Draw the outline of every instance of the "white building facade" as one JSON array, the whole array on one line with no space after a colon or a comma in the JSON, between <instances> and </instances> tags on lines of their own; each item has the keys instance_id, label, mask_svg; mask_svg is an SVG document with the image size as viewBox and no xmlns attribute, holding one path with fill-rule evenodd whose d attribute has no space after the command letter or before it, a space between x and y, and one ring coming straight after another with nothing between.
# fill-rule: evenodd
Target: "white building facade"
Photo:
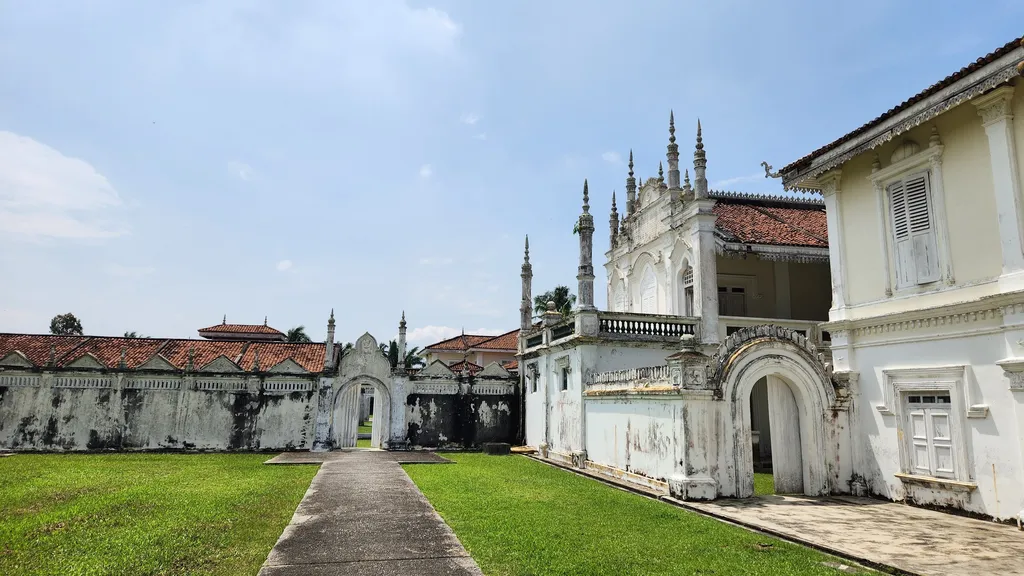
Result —
<instances>
[{"instance_id":1,"label":"white building facade","mask_svg":"<svg viewBox=\"0 0 1024 576\"><path fill-rule=\"evenodd\" d=\"M1024 181L1024 89L1018 76L1024 48L1014 40L864 126L779 171L786 187L821 191L827 207L833 293L829 322L822 327L831 333L834 369L854 382L854 467L865 490L891 499L956 508L996 518L1011 518L1024 508L1024 206L1020 184Z\"/></svg>"}]
</instances>

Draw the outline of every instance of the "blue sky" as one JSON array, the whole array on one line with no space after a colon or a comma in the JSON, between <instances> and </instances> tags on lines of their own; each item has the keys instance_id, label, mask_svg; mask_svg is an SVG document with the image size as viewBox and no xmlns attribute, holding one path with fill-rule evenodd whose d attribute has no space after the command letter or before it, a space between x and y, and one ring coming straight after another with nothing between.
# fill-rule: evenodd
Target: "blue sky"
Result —
<instances>
[{"instance_id":1,"label":"blue sky","mask_svg":"<svg viewBox=\"0 0 1024 576\"><path fill-rule=\"evenodd\" d=\"M623 192L626 155L634 148L639 176L653 176L666 151L668 111L674 108L683 166L691 157L696 118L702 121L712 188L777 193L779 182L763 179L762 159L778 167L832 140L1023 32L1024 4L1012 1L706 2L319 0L276 1L0 1L0 331L45 332L53 314L74 311L90 334L117 335L129 329L156 336L195 337L195 329L221 321L268 323L283 330L302 323L319 340L332 306L339 321L337 340L353 340L364 331L390 338L405 308L414 345L461 331L503 331L517 327L523 234L530 233L537 294L561 282L575 288L577 237L570 232L580 209L582 181L588 177L596 221L597 300L604 307L603 262L611 191Z\"/></svg>"}]
</instances>

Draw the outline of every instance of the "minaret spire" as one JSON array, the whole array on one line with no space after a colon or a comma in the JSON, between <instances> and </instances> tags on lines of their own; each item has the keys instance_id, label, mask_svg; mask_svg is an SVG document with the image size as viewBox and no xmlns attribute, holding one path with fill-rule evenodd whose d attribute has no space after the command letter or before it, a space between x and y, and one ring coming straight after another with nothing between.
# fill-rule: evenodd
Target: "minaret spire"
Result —
<instances>
[{"instance_id":1,"label":"minaret spire","mask_svg":"<svg viewBox=\"0 0 1024 576\"><path fill-rule=\"evenodd\" d=\"M659 160L658 177L659 182L663 183L664 181L663 163Z\"/></svg>"},{"instance_id":2,"label":"minaret spire","mask_svg":"<svg viewBox=\"0 0 1024 576\"><path fill-rule=\"evenodd\" d=\"M532 328L532 266L529 259L529 240L527 235L525 240L524 259L522 266L521 276L522 280L522 298L520 310L521 314L521 325L520 329L524 333Z\"/></svg>"},{"instance_id":3,"label":"minaret spire","mask_svg":"<svg viewBox=\"0 0 1024 576\"><path fill-rule=\"evenodd\" d=\"M633 152L631 148L630 152L628 165L629 169L628 176L626 180L626 191L627 195L626 206L626 218L630 217L634 212L636 197L636 192L637 188L636 183L636 179L634 176L634 167Z\"/></svg>"},{"instance_id":4,"label":"minaret spire","mask_svg":"<svg viewBox=\"0 0 1024 576\"><path fill-rule=\"evenodd\" d=\"M697 199L706 199L708 196L708 192L706 174L706 157L702 140L702 133L700 120L698 118L697 127L696 143L694 154L694 167L695 171L694 196Z\"/></svg>"},{"instance_id":5,"label":"minaret spire","mask_svg":"<svg viewBox=\"0 0 1024 576\"><path fill-rule=\"evenodd\" d=\"M616 203L615 191L613 191L611 209L609 220L610 232L610 248L614 249L617 242L619 230L619 220Z\"/></svg>"},{"instance_id":6,"label":"minaret spire","mask_svg":"<svg viewBox=\"0 0 1024 576\"><path fill-rule=\"evenodd\" d=\"M668 175L668 186L671 190L680 188L679 173L679 160L678 145L676 144L674 120L674 112L670 109L669 135L669 143L667 147Z\"/></svg>"},{"instance_id":7,"label":"minaret spire","mask_svg":"<svg viewBox=\"0 0 1024 576\"><path fill-rule=\"evenodd\" d=\"M327 336L325 344L325 350L324 365L325 369L329 369L333 367L333 356L335 332L335 321L333 308L332 307L327 325Z\"/></svg>"},{"instance_id":8,"label":"minaret spire","mask_svg":"<svg viewBox=\"0 0 1024 576\"><path fill-rule=\"evenodd\" d=\"M404 309L402 313L399 325L398 344L398 358L397 369L399 373L406 373L406 332L407 326Z\"/></svg>"},{"instance_id":9,"label":"minaret spire","mask_svg":"<svg viewBox=\"0 0 1024 576\"><path fill-rule=\"evenodd\" d=\"M589 212L588 184L585 179L584 186L584 197L583 212L579 218L578 225L580 240L580 255L578 273L578 310L594 310L593 283L594 279L593 260L593 234L594 230L593 217Z\"/></svg>"}]
</instances>

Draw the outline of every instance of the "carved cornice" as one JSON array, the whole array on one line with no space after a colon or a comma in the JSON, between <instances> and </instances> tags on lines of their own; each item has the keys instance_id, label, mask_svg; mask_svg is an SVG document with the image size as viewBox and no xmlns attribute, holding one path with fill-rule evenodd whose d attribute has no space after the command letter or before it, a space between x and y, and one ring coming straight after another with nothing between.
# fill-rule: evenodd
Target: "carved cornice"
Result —
<instances>
[{"instance_id":1,"label":"carved cornice","mask_svg":"<svg viewBox=\"0 0 1024 576\"><path fill-rule=\"evenodd\" d=\"M1012 114L1011 101L1014 89L1010 86L1003 86L976 99L973 103L977 108L977 112L982 119L984 127L1005 119L1012 119Z\"/></svg>"}]
</instances>

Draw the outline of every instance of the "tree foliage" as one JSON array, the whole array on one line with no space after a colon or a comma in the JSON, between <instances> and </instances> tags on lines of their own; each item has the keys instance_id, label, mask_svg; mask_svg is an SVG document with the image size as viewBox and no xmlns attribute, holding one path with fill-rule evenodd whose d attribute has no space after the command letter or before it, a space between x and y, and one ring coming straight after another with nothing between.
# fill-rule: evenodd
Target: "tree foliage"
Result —
<instances>
[{"instance_id":1,"label":"tree foliage","mask_svg":"<svg viewBox=\"0 0 1024 576\"><path fill-rule=\"evenodd\" d=\"M311 342L311 338L307 334L303 325L299 325L288 330L286 334L287 341L291 343L306 343Z\"/></svg>"},{"instance_id":2,"label":"tree foliage","mask_svg":"<svg viewBox=\"0 0 1024 576\"><path fill-rule=\"evenodd\" d=\"M388 359L389 363L393 369L397 368L400 350L396 340L392 340L388 343L380 343L379 347L383 356ZM420 347L414 347L406 350L405 359L405 364L406 368L422 368L425 364L425 360L420 354Z\"/></svg>"},{"instance_id":3,"label":"tree foliage","mask_svg":"<svg viewBox=\"0 0 1024 576\"><path fill-rule=\"evenodd\" d=\"M60 314L53 317L50 324L50 333L56 335L83 335L83 329L80 320L74 314L70 313Z\"/></svg>"},{"instance_id":4,"label":"tree foliage","mask_svg":"<svg viewBox=\"0 0 1024 576\"><path fill-rule=\"evenodd\" d=\"M135 331L129 331L125 332L123 337L126 338L148 338L148 336L139 334Z\"/></svg>"},{"instance_id":5,"label":"tree foliage","mask_svg":"<svg viewBox=\"0 0 1024 576\"><path fill-rule=\"evenodd\" d=\"M534 298L534 308L535 314L539 316L544 314L547 309L547 302L552 301L555 303L555 309L561 313L563 317L570 317L576 302L576 296L572 294L567 286L559 285L552 290L539 295Z\"/></svg>"}]
</instances>

